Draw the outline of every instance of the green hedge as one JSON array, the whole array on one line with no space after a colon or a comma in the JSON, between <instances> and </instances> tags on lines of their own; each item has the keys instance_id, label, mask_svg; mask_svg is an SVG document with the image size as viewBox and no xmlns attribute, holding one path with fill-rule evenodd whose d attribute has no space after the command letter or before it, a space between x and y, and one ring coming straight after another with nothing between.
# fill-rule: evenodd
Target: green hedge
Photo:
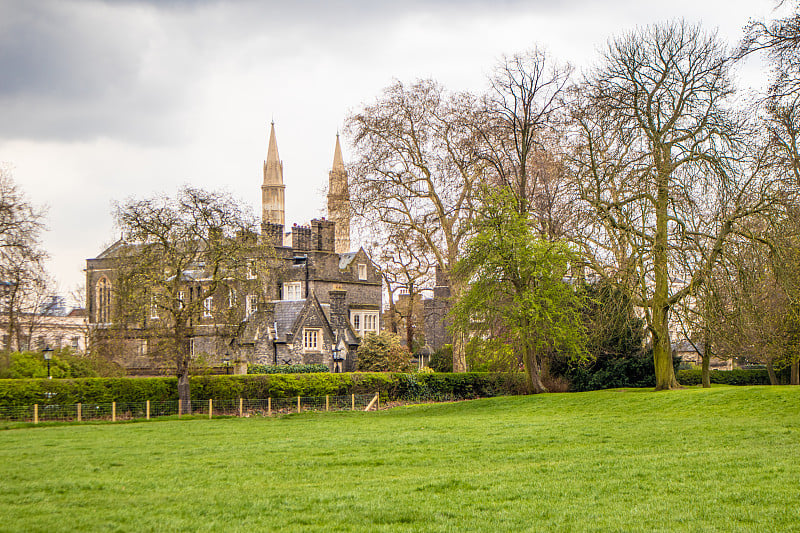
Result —
<instances>
[{"instance_id":1,"label":"green hedge","mask_svg":"<svg viewBox=\"0 0 800 533\"><path fill-rule=\"evenodd\" d=\"M262 374L284 374L307 373L320 373L329 372L328 366L324 364L300 364L296 365L248 365L247 370L247 374L253 375Z\"/></svg>"},{"instance_id":2,"label":"green hedge","mask_svg":"<svg viewBox=\"0 0 800 533\"><path fill-rule=\"evenodd\" d=\"M711 370L709 374L710 382L716 384L739 385L770 385L768 373L766 369L734 369L732 370ZM698 385L702 383L702 372L701 368L694 368L690 369L679 370L677 378L682 385ZM776 372L779 383L787 384L789 380L789 369L785 368L780 371Z\"/></svg>"},{"instance_id":3,"label":"green hedge","mask_svg":"<svg viewBox=\"0 0 800 533\"><path fill-rule=\"evenodd\" d=\"M417 374L391 373L317 373L313 374L286 374L195 376L191 378L191 392L193 400L232 400L240 397L252 399L274 397L342 395L380 392L382 397L389 399L462 399L524 393L525 385L524 377L521 373L505 374L501 373ZM39 404L62 404L118 402L132 402L177 400L177 379L173 377L149 378L24 379L0 380L0 407Z\"/></svg>"}]
</instances>

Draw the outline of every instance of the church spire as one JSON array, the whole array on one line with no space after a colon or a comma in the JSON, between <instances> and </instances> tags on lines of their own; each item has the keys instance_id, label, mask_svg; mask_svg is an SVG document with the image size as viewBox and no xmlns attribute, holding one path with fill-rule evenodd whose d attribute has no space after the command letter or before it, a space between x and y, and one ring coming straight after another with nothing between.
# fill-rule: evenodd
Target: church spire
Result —
<instances>
[{"instance_id":1,"label":"church spire","mask_svg":"<svg viewBox=\"0 0 800 533\"><path fill-rule=\"evenodd\" d=\"M336 136L336 140L332 170L335 171L344 171L344 165L341 150L338 132Z\"/></svg>"},{"instance_id":2,"label":"church spire","mask_svg":"<svg viewBox=\"0 0 800 533\"><path fill-rule=\"evenodd\" d=\"M275 132L274 121L271 125L267 156L267 160L263 164L262 204L262 223L280 224L282 227L285 223L284 192L285 187L283 180L283 165L279 157Z\"/></svg>"},{"instance_id":3,"label":"church spire","mask_svg":"<svg viewBox=\"0 0 800 533\"><path fill-rule=\"evenodd\" d=\"M271 127L268 146L267 159L264 163L264 185L283 185L283 166L279 157L277 143L276 139L274 122L272 122Z\"/></svg>"},{"instance_id":4,"label":"church spire","mask_svg":"<svg viewBox=\"0 0 800 533\"><path fill-rule=\"evenodd\" d=\"M328 218L335 223L335 252L340 253L346 253L350 251L350 205L347 173L343 161L338 133L337 132L332 169L329 173L328 208Z\"/></svg>"}]
</instances>

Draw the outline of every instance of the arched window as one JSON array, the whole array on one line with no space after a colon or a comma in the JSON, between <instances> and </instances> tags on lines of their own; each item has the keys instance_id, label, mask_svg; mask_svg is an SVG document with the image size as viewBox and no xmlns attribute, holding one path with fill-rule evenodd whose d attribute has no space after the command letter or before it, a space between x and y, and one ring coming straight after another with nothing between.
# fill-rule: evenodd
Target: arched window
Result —
<instances>
[{"instance_id":1,"label":"arched window","mask_svg":"<svg viewBox=\"0 0 800 533\"><path fill-rule=\"evenodd\" d=\"M97 322L102 323L109 323L111 320L111 284L107 277L104 276L97 282L95 294L96 302L96 314Z\"/></svg>"}]
</instances>

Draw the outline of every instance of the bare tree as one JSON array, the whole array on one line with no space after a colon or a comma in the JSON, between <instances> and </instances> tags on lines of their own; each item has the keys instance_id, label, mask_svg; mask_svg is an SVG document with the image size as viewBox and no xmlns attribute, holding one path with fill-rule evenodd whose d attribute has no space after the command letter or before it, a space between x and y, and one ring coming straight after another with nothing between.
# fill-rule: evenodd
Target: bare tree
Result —
<instances>
[{"instance_id":1,"label":"bare tree","mask_svg":"<svg viewBox=\"0 0 800 533\"><path fill-rule=\"evenodd\" d=\"M492 176L498 183L513 192L520 214L532 211L543 238L552 238L559 233L559 220L553 216L559 196L559 186L562 167L556 159L554 147L560 134L559 125L563 123L565 104L563 95L572 74L572 67L552 61L542 49L534 48L523 53L503 57L489 78L490 90L483 98L476 128L480 141L476 148L480 158L487 162Z\"/></svg>"},{"instance_id":2,"label":"bare tree","mask_svg":"<svg viewBox=\"0 0 800 533\"><path fill-rule=\"evenodd\" d=\"M423 289L430 284L433 267L424 251L425 246L418 235L410 235L407 231L391 232L392 227L380 242L375 241L370 247L370 255L381 267L381 274L388 295L389 307L389 327L392 333L399 333L400 328L404 329L406 345L413 354L418 329L422 320L421 297ZM399 292L401 299L396 297Z\"/></svg>"},{"instance_id":3,"label":"bare tree","mask_svg":"<svg viewBox=\"0 0 800 533\"><path fill-rule=\"evenodd\" d=\"M394 232L418 239L424 245L424 253L436 261L446 272L450 272L470 231L470 222L473 217L473 187L483 176L483 165L475 155L473 123L476 106L474 98L467 94L449 94L433 80L421 80L409 86L397 81L387 88L376 102L351 115L347 121L347 132L353 139L358 159L351 169L351 205L356 216L394 228ZM466 371L463 338L457 334L454 343L454 371ZM462 288L455 283L450 289L456 297Z\"/></svg>"},{"instance_id":4,"label":"bare tree","mask_svg":"<svg viewBox=\"0 0 800 533\"><path fill-rule=\"evenodd\" d=\"M3 284L8 343L5 347L6 351L11 350L15 345L18 350L21 345L21 330L18 318L20 313L29 311L31 295L36 292L45 279L43 265L46 255L40 244L40 235L44 227L45 210L32 205L13 180L10 170L0 166L0 280Z\"/></svg>"},{"instance_id":5,"label":"bare tree","mask_svg":"<svg viewBox=\"0 0 800 533\"><path fill-rule=\"evenodd\" d=\"M730 59L716 37L682 21L646 27L611 41L600 66L586 77L573 109L575 129L572 163L585 224L572 236L581 246L589 266L599 275L625 288L644 313L653 346L657 390L679 387L673 369L669 329L670 313L681 300L696 292L720 257L729 237L744 220L773 206L780 183L763 165L764 149L752 141L759 138L726 104L735 92L729 78Z\"/></svg>"},{"instance_id":6,"label":"bare tree","mask_svg":"<svg viewBox=\"0 0 800 533\"><path fill-rule=\"evenodd\" d=\"M760 21L751 21L747 28L745 36L737 52L738 59L754 52L765 52L772 65L772 79L768 92L770 98L797 97L800 93L800 12L796 11L787 17L768 22ZM784 4L784 0L775 3L779 6Z\"/></svg>"},{"instance_id":7,"label":"bare tree","mask_svg":"<svg viewBox=\"0 0 800 533\"><path fill-rule=\"evenodd\" d=\"M197 327L197 316L209 310L209 300L218 302L213 311L226 309L232 282L245 278L252 265L247 256L262 257L256 244L254 218L242 211L238 203L227 195L184 187L175 198L159 197L141 200L132 199L116 207L115 218L126 239L117 256L118 268L114 294L115 310L114 322L119 328L144 330L154 338L162 355L169 358L175 366L180 400L185 413L190 411L189 369L191 360L190 341ZM231 321L222 318L223 326Z\"/></svg>"}]
</instances>

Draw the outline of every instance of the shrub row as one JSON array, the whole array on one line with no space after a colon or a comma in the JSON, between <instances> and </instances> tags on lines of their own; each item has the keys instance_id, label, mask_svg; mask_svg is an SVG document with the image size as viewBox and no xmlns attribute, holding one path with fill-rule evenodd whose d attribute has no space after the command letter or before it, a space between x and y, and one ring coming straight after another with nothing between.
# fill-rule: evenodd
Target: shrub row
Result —
<instances>
[{"instance_id":1,"label":"shrub row","mask_svg":"<svg viewBox=\"0 0 800 533\"><path fill-rule=\"evenodd\" d=\"M313 396L363 394L378 392L386 399L426 399L449 398L457 399L522 394L526 388L522 373L505 374L499 373L419 374L389 373L316 373L312 374L284 374L197 376L191 377L191 393L194 400L233 400L240 397L253 399L272 397ZM70 404L83 403L163 401L177 400L177 379L173 377L142 378L28 379L0 380L0 408L19 405L46 404Z\"/></svg>"},{"instance_id":2,"label":"shrub row","mask_svg":"<svg viewBox=\"0 0 800 533\"><path fill-rule=\"evenodd\" d=\"M329 372L328 366L324 364L309 364L287 365L254 365L256 364L247 366L247 374L253 375L256 374L284 374L307 373L322 373Z\"/></svg>"},{"instance_id":3,"label":"shrub row","mask_svg":"<svg viewBox=\"0 0 800 533\"><path fill-rule=\"evenodd\" d=\"M734 369L732 370L711 370L709 374L710 382L716 384L739 385L770 385L769 374L766 369ZM678 370L677 380L683 385L698 385L702 383L702 372L701 368ZM789 371L788 367L776 372L780 384L787 384L789 381Z\"/></svg>"}]
</instances>

